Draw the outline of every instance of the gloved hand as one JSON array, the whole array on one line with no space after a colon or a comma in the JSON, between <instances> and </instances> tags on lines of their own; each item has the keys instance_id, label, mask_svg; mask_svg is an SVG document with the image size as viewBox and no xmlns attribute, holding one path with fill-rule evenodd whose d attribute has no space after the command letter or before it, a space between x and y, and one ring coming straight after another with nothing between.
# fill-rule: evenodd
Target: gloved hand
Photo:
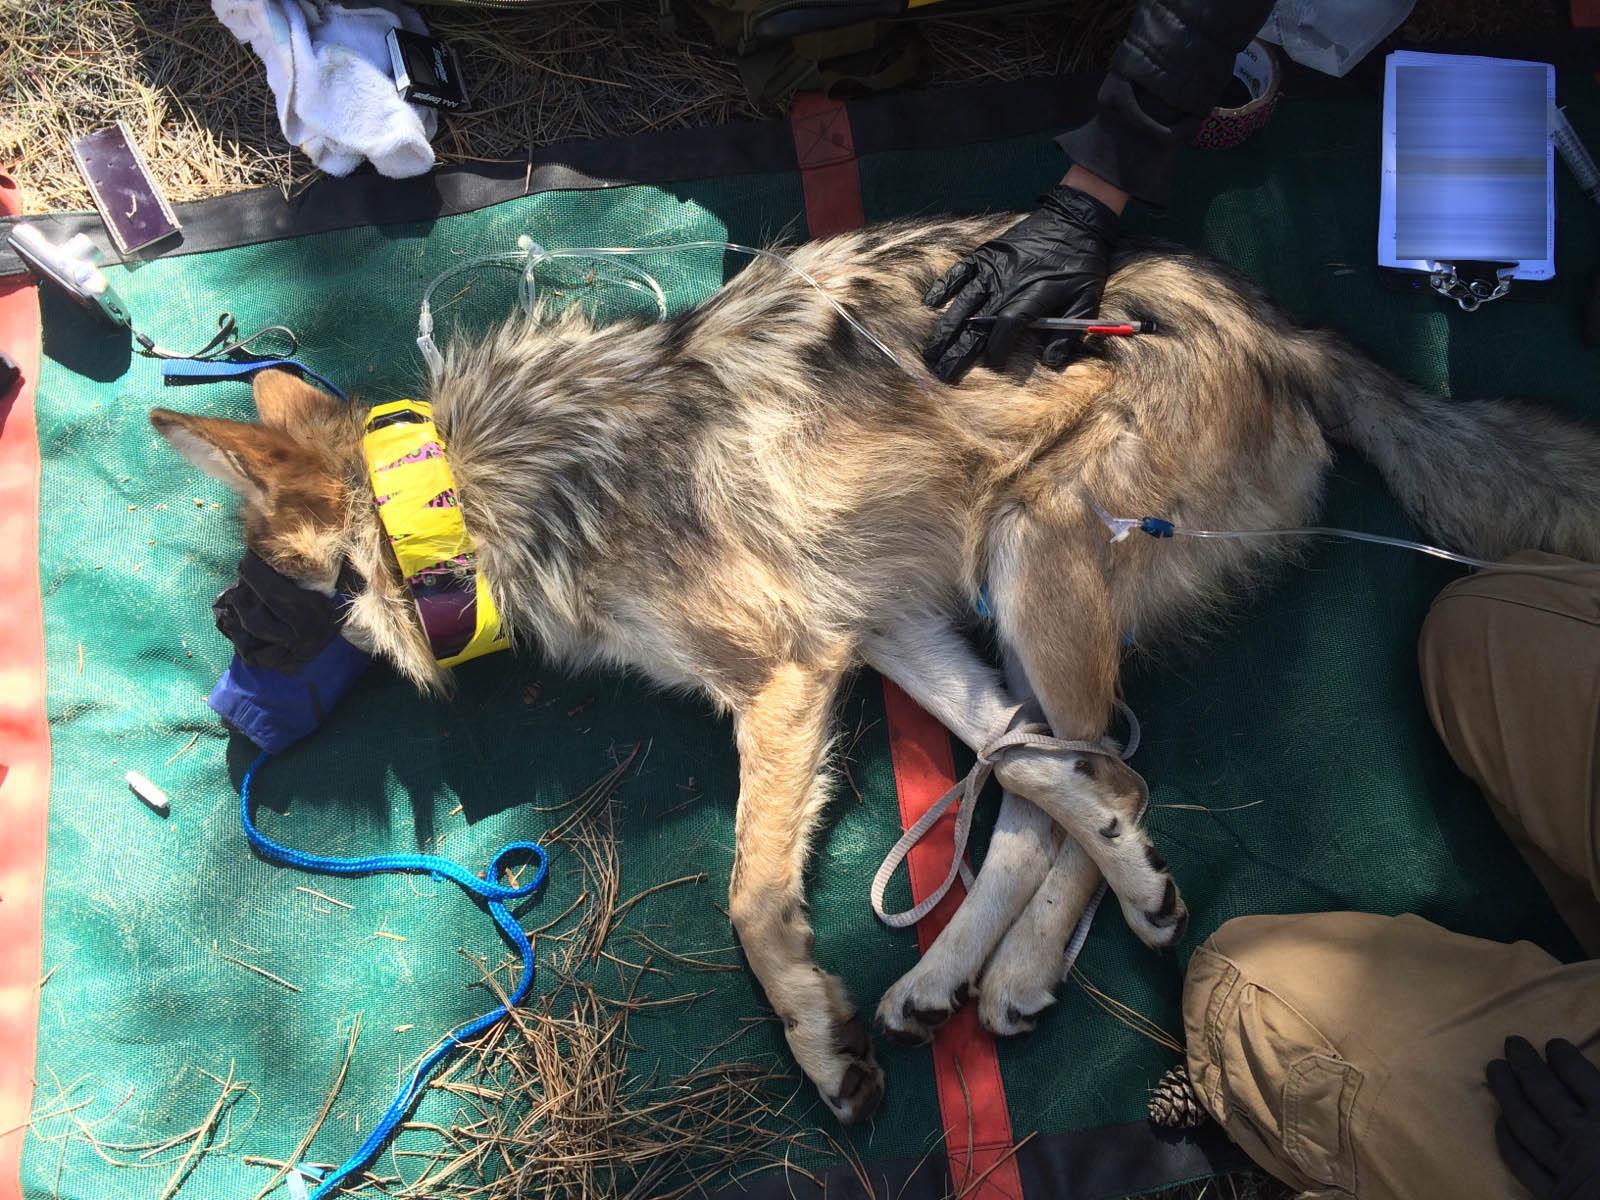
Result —
<instances>
[{"instance_id":1,"label":"gloved hand","mask_svg":"<svg viewBox=\"0 0 1600 1200\"><path fill-rule=\"evenodd\" d=\"M1495 1125L1496 1142L1510 1170L1537 1200L1600 1200L1600 1069L1567 1040L1556 1039L1549 1042L1543 1059L1526 1039L1511 1036L1505 1043L1506 1058L1491 1061L1486 1068L1487 1082L1502 1111Z\"/></svg>"},{"instance_id":2,"label":"gloved hand","mask_svg":"<svg viewBox=\"0 0 1600 1200\"><path fill-rule=\"evenodd\" d=\"M1083 191L1060 185L1041 197L1037 209L1010 229L966 256L928 290L923 303L936 308L950 302L923 350L928 367L946 383L958 380L981 350L990 367L1002 368L1014 345L1032 320L1043 317L1095 317L1098 312L1111 252L1118 235L1118 217L1109 207ZM1047 341L1042 360L1055 369L1065 364L1075 351L1083 335L1064 332ZM965 324L970 317L995 315L993 327L981 328Z\"/></svg>"}]
</instances>

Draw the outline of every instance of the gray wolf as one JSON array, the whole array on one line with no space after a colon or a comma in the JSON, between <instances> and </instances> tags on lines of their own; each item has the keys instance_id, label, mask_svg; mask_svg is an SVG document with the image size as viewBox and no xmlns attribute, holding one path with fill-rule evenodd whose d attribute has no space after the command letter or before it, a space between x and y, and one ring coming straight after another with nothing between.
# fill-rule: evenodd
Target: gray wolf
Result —
<instances>
[{"instance_id":1,"label":"gray wolf","mask_svg":"<svg viewBox=\"0 0 1600 1200\"><path fill-rule=\"evenodd\" d=\"M1333 334L1298 327L1244 278L1178 247L1128 244L1116 256L1101 310L1109 319L1155 319L1162 334L1102 341L1063 370L977 370L956 388L929 376L917 354L936 316L919 297L960 255L1014 222L1015 216L886 224L794 249L795 262L893 350L910 372L885 358L809 286L775 263L756 260L706 303L668 321L592 327L575 308L553 321L515 320L481 342L453 347L429 395L458 485L460 508L512 639L563 663L605 664L709 695L732 715L741 769L729 909L738 937L801 1066L840 1121L865 1118L883 1091L868 1032L840 981L815 965L802 880L827 787L833 704L847 675L864 662L887 675L974 748L998 735L1013 704L1032 698L1058 737L1090 741L1106 736L1125 630L1149 642L1218 611L1293 544L1133 540L1113 545L1092 507L1225 530L1301 526L1315 513L1334 439L1360 448L1431 537L1487 557L1535 547L1593 558L1600 550L1600 439L1526 404L1439 401L1378 368ZM1155 948L1180 939L1188 914L1164 861L1137 820L1138 778L1113 758L1015 749L997 763L1006 798L976 886L930 953L881 1000L877 1021L892 1037L921 1039L975 989L983 1023L996 1034L1020 1033L1051 1000L1064 942L1103 875L1136 935ZM380 528L360 451L361 415L287 374L263 374L255 387L259 426L155 410L151 421L183 454L242 493L247 544L291 578L328 590L345 567L360 581L345 632L427 692L446 690ZM972 650L960 629L986 585L1005 666L996 672Z\"/></svg>"}]
</instances>

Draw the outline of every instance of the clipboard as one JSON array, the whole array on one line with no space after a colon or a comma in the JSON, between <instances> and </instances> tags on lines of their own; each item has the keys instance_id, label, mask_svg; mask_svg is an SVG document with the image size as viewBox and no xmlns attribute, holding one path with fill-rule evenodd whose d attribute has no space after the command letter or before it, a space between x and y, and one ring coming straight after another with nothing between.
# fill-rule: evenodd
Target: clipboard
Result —
<instances>
[{"instance_id":1,"label":"clipboard","mask_svg":"<svg viewBox=\"0 0 1600 1200\"><path fill-rule=\"evenodd\" d=\"M1552 64L1485 57L1396 51L1386 57L1378 249L1380 267L1425 274L1432 287L1469 310L1506 294L1513 280L1545 281L1554 277L1554 148L1549 135L1548 112L1555 95L1555 73Z\"/></svg>"}]
</instances>

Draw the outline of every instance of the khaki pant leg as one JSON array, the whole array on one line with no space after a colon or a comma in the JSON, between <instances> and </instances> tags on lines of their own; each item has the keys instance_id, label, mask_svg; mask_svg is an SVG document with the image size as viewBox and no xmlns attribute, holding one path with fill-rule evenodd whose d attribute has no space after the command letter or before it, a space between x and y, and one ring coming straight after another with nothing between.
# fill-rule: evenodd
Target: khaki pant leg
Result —
<instances>
[{"instance_id":1,"label":"khaki pant leg","mask_svg":"<svg viewBox=\"0 0 1600 1200\"><path fill-rule=\"evenodd\" d=\"M1524 1195L1497 1155L1492 1130L1496 1111L1482 1074L1509 1034L1521 1034L1540 1047L1549 1037L1564 1036L1593 1055L1600 1051L1600 962L1563 965L1530 943L1502 944L1450 933L1415 916L1325 913L1241 918L1226 923L1195 953L1187 971L1183 1003L1190 1077L1207 1108L1260 1166L1288 1184L1316 1196L1353 1196L1368 1200L1485 1200Z\"/></svg>"},{"instance_id":2,"label":"khaki pant leg","mask_svg":"<svg viewBox=\"0 0 1600 1200\"><path fill-rule=\"evenodd\" d=\"M1520 554L1509 567L1468 577L1442 591L1425 621L1419 648L1420 668L1429 711L1438 732L1458 766L1482 788L1494 812L1550 894L1552 901L1589 953L1600 956L1600 692L1600 566L1561 574L1517 572L1516 563L1570 563L1553 555Z\"/></svg>"}]
</instances>

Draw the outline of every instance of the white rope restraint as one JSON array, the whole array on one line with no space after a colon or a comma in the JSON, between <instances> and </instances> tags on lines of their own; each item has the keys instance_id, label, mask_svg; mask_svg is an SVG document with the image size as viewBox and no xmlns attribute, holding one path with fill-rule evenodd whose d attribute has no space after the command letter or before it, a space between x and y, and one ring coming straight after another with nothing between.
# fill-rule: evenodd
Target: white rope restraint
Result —
<instances>
[{"instance_id":1,"label":"white rope restraint","mask_svg":"<svg viewBox=\"0 0 1600 1200\"><path fill-rule=\"evenodd\" d=\"M1037 721L1018 722L1025 715L1036 715L1029 705L1019 705L1010 713L1005 730L979 753L971 771L923 814L892 847L872 881L870 893L874 914L886 925L897 929L916 924L944 898L958 876L969 891L974 878L964 859L976 803L1001 753L1019 747L1064 753L1090 754L1127 760L1138 750L1141 729L1134 713L1119 700L1115 705L1129 724L1129 739L1121 750L1109 741L1095 742L1060 739L1051 735L1047 725ZM952 862L946 877L926 898L900 913L885 911L884 896L888 883L913 848L953 804L957 804ZM1068 966L1075 957L1105 889L1104 881L1086 910L1068 948ZM1141 819L1149 803L1148 785L1137 772L1133 772L1142 796L1136 820Z\"/></svg>"}]
</instances>

